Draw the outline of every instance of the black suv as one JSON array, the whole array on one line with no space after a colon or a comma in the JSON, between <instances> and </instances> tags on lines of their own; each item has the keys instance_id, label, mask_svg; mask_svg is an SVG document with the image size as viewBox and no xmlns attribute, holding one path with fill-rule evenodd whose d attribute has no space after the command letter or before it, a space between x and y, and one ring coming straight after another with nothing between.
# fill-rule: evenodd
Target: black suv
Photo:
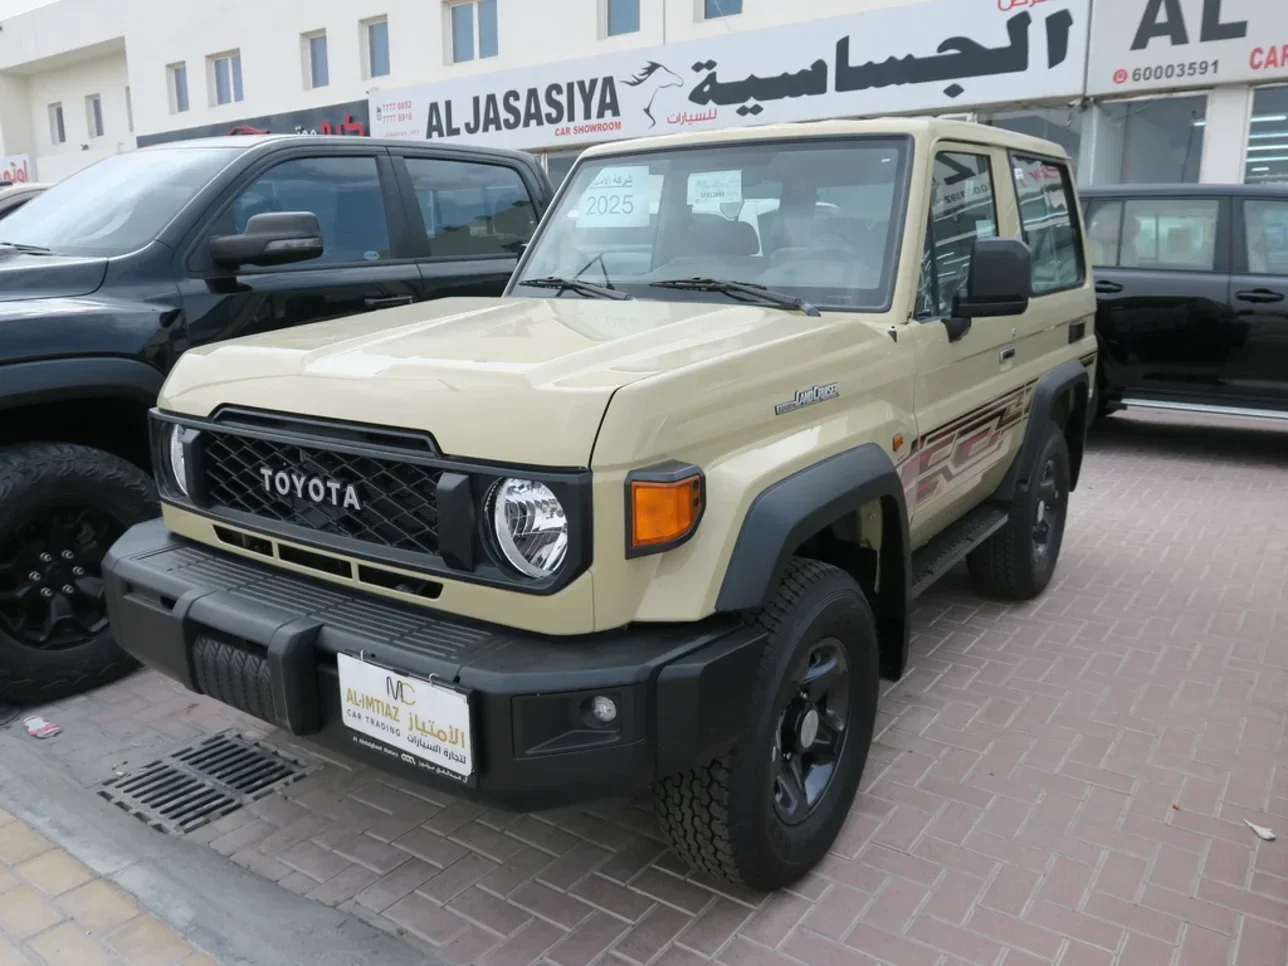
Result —
<instances>
[{"instance_id":1,"label":"black suv","mask_svg":"<svg viewBox=\"0 0 1288 966\"><path fill-rule=\"evenodd\" d=\"M1129 185L1081 189L1099 303L1096 328L1101 343L1098 392L1101 412L1131 407L1288 418L1288 185Z\"/></svg>"},{"instance_id":2,"label":"black suv","mask_svg":"<svg viewBox=\"0 0 1288 966\"><path fill-rule=\"evenodd\" d=\"M173 361L190 346L445 296L499 296L553 191L534 159L522 153L342 137L240 135L156 146L104 160L58 184L0 222L0 700L24 702L62 696L109 679L131 666L110 638L99 568L104 553L122 532L158 513L151 479L146 415Z\"/></svg>"}]
</instances>

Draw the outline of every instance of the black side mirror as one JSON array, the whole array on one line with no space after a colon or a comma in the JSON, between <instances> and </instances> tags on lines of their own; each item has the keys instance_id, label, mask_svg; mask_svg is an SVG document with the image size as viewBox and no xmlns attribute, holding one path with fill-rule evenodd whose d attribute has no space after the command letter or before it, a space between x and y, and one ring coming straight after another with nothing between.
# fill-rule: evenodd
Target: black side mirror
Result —
<instances>
[{"instance_id":1,"label":"black side mirror","mask_svg":"<svg viewBox=\"0 0 1288 966\"><path fill-rule=\"evenodd\" d=\"M1032 290L1032 254L1028 245L1019 239L990 237L977 239L973 247L970 273L965 294L957 296L952 317L945 321L952 342L967 334L974 318L1013 316L1027 312Z\"/></svg>"},{"instance_id":2,"label":"black side mirror","mask_svg":"<svg viewBox=\"0 0 1288 966\"><path fill-rule=\"evenodd\" d=\"M213 238L210 243L211 256L214 262L222 267L235 268L245 265L273 266L293 263L318 258L323 254L323 240L318 217L313 212L267 212L250 217L244 233Z\"/></svg>"}]
</instances>

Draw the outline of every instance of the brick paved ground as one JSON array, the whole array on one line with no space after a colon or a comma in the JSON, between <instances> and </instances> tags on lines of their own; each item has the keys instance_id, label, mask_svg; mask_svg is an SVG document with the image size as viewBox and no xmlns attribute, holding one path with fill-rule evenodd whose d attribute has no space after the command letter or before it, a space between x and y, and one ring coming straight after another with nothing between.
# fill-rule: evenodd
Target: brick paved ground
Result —
<instances>
[{"instance_id":1,"label":"brick paved ground","mask_svg":"<svg viewBox=\"0 0 1288 966\"><path fill-rule=\"evenodd\" d=\"M727 892L693 877L662 847L645 804L624 802L522 816L490 811L335 762L277 796L197 833L215 849L285 886L398 931L454 963L695 966L713 960L726 966L915 964L1281 966L1288 960L1288 642L1288 432L1119 416L1098 432L1073 509L1057 581L1040 602L1008 607L975 599L963 577L952 577L917 606L912 672L882 695L878 738L853 814L828 860L796 888L770 897ZM212 729L260 726L147 673L47 711L67 732L47 745L86 784ZM1286 838L1263 844L1242 819L1277 828Z\"/></svg>"},{"instance_id":2,"label":"brick paved ground","mask_svg":"<svg viewBox=\"0 0 1288 966\"><path fill-rule=\"evenodd\" d=\"M128 964L135 966L214 966L215 961L137 906L133 900L12 815L0 809L0 966L44 964L51 966L106 966Z\"/></svg>"}]
</instances>

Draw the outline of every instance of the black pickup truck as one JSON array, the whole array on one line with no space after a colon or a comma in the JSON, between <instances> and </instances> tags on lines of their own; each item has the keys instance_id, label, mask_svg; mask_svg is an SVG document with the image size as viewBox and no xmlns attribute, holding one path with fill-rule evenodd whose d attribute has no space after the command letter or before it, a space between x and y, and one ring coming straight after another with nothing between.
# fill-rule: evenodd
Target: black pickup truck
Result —
<instances>
[{"instance_id":1,"label":"black pickup truck","mask_svg":"<svg viewBox=\"0 0 1288 966\"><path fill-rule=\"evenodd\" d=\"M1098 396L1101 413L1131 407L1288 419L1288 185L1127 185L1081 189L1098 298L1097 332L1100 343Z\"/></svg>"},{"instance_id":2,"label":"black pickup truck","mask_svg":"<svg viewBox=\"0 0 1288 966\"><path fill-rule=\"evenodd\" d=\"M60 697L110 679L131 665L110 637L99 567L106 550L130 525L156 516L146 417L167 372L181 353L195 345L450 295L499 296L553 191L533 157L513 152L342 137L238 136L160 145L106 159L67 179L0 221L0 700L22 703Z\"/></svg>"}]
</instances>

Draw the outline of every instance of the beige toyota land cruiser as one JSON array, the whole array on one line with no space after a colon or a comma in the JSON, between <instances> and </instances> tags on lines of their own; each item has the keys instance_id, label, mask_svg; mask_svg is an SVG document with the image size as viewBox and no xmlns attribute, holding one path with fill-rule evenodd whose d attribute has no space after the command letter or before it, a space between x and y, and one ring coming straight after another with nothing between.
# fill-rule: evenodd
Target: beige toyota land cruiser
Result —
<instances>
[{"instance_id":1,"label":"beige toyota land cruiser","mask_svg":"<svg viewBox=\"0 0 1288 966\"><path fill-rule=\"evenodd\" d=\"M1095 303L1069 159L1057 145L986 127L923 118L775 126L610 144L583 153L527 249L503 298L451 298L189 350L168 379L152 421L164 516L127 532L105 563L111 621L125 649L193 689L365 763L504 807L530 810L653 788L660 822L677 853L708 875L766 890L792 883L823 857L849 814L873 737L880 677L899 679L909 660L909 609L916 596L963 559L983 594L1031 599L1051 581L1083 452L1095 345Z\"/></svg>"}]
</instances>

